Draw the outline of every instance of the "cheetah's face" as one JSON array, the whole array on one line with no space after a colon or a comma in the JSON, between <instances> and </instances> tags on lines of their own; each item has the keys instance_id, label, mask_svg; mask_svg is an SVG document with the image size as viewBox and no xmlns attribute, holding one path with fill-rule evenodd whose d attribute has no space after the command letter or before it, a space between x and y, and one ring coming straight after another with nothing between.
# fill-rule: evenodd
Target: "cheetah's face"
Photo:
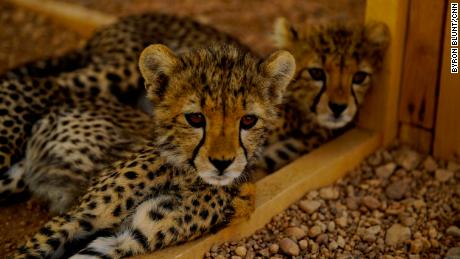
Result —
<instances>
[{"instance_id":1,"label":"cheetah's face","mask_svg":"<svg viewBox=\"0 0 460 259\"><path fill-rule=\"evenodd\" d=\"M353 120L368 91L373 73L379 68L389 41L389 33L385 24L379 23L353 27L339 25L317 28L310 28L302 32L296 30L283 19L279 19L277 23L275 29L278 46L290 50L296 58L297 68L294 83L289 88L289 94L302 106L313 113L317 122L322 126L332 129L343 127Z\"/></svg>"},{"instance_id":2,"label":"cheetah's face","mask_svg":"<svg viewBox=\"0 0 460 259\"><path fill-rule=\"evenodd\" d=\"M205 182L215 185L228 185L241 175L254 155L265 139L266 131L276 118L276 107L281 101L284 90L294 73L295 65L293 57L286 51L277 52L261 62L247 53L242 53L234 47L214 47L185 54L177 57L166 47L159 45L152 45L143 52L140 59L140 69L146 81L147 89L154 106L154 115L158 137L156 141L161 150L174 165L192 167Z\"/></svg>"}]
</instances>

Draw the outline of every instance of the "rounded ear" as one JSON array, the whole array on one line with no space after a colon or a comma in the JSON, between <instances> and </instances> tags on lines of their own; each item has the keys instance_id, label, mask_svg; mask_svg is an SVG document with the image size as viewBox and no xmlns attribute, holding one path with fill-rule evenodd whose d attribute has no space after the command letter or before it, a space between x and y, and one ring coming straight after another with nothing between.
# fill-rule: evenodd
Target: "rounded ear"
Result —
<instances>
[{"instance_id":1,"label":"rounded ear","mask_svg":"<svg viewBox=\"0 0 460 259\"><path fill-rule=\"evenodd\" d=\"M290 47L294 41L298 40L299 36L298 32L284 17L280 17L275 21L274 26L273 40L276 47L280 49L286 49Z\"/></svg>"},{"instance_id":2,"label":"rounded ear","mask_svg":"<svg viewBox=\"0 0 460 259\"><path fill-rule=\"evenodd\" d=\"M287 51L279 50L272 54L261 63L260 68L264 76L270 79L271 83L268 90L268 94L272 101L278 104L282 102L282 98L287 87L291 81L295 73L296 65L294 57Z\"/></svg>"},{"instance_id":3,"label":"rounded ear","mask_svg":"<svg viewBox=\"0 0 460 259\"><path fill-rule=\"evenodd\" d=\"M145 81L145 85L147 90L148 95L152 98L160 96L164 93L168 85L170 77L173 73L179 66L180 62L176 55L167 47L163 45L159 44L153 44L144 49L141 54L139 60L139 68L142 75Z\"/></svg>"},{"instance_id":4,"label":"rounded ear","mask_svg":"<svg viewBox=\"0 0 460 259\"><path fill-rule=\"evenodd\" d=\"M366 41L369 43L375 48L381 50L379 51L384 51L388 47L390 40L390 33L388 27L385 23L381 22L372 22L367 24L366 25L364 30Z\"/></svg>"}]
</instances>

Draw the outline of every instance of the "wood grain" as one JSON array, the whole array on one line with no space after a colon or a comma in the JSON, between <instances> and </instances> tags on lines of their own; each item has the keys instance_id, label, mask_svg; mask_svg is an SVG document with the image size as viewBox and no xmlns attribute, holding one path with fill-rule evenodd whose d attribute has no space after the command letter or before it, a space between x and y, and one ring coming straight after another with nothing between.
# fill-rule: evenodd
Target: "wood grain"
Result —
<instances>
[{"instance_id":1,"label":"wood grain","mask_svg":"<svg viewBox=\"0 0 460 259\"><path fill-rule=\"evenodd\" d=\"M451 49L450 44L450 15L446 15L445 30L444 46L443 49L441 74L437 115L435 130L434 149L433 154L437 157L443 159L450 159L460 161L460 74L450 74L450 53Z\"/></svg>"},{"instance_id":2,"label":"wood grain","mask_svg":"<svg viewBox=\"0 0 460 259\"><path fill-rule=\"evenodd\" d=\"M433 133L429 130L411 125L412 124L401 123L400 128L399 134L399 138L401 143L407 144L416 149L424 153L431 153L433 137Z\"/></svg>"},{"instance_id":3,"label":"wood grain","mask_svg":"<svg viewBox=\"0 0 460 259\"><path fill-rule=\"evenodd\" d=\"M391 43L386 58L382 72L376 76L373 85L361 111L358 123L362 127L383 132L383 144L388 145L396 138L398 130L398 103L400 83L404 51L408 5L408 0L368 0L366 8L366 21L381 21L386 23L390 29L391 37Z\"/></svg>"},{"instance_id":4,"label":"wood grain","mask_svg":"<svg viewBox=\"0 0 460 259\"><path fill-rule=\"evenodd\" d=\"M434 123L436 100L436 90L438 82L438 75L440 68L443 25L445 10L447 1L443 0L434 1L430 0L410 0L409 17L409 21L407 34L401 92L399 115L402 122L429 129L434 128Z\"/></svg>"}]
</instances>

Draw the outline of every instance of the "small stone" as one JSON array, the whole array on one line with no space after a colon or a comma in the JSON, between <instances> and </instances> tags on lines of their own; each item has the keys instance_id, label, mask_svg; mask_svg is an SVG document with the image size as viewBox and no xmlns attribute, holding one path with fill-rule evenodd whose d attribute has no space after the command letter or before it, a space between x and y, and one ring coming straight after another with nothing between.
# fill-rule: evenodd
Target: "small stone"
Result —
<instances>
[{"instance_id":1,"label":"small stone","mask_svg":"<svg viewBox=\"0 0 460 259\"><path fill-rule=\"evenodd\" d=\"M221 255L218 255L214 258L217 259L225 259L225 256Z\"/></svg>"},{"instance_id":2,"label":"small stone","mask_svg":"<svg viewBox=\"0 0 460 259\"><path fill-rule=\"evenodd\" d=\"M239 246L235 249L235 253L239 256L244 257L246 255L247 251L246 247L244 246Z\"/></svg>"},{"instance_id":3,"label":"small stone","mask_svg":"<svg viewBox=\"0 0 460 259\"><path fill-rule=\"evenodd\" d=\"M337 249L338 247L338 246L337 242L333 241L331 241L328 246L329 250L333 251Z\"/></svg>"},{"instance_id":4,"label":"small stone","mask_svg":"<svg viewBox=\"0 0 460 259\"><path fill-rule=\"evenodd\" d=\"M322 199L331 200L333 200L338 199L340 194L338 189L333 187L327 187L320 189L319 194Z\"/></svg>"},{"instance_id":5,"label":"small stone","mask_svg":"<svg viewBox=\"0 0 460 259\"><path fill-rule=\"evenodd\" d=\"M435 239L437 237L438 233L438 232L434 227L430 226L428 230L428 236L429 234L430 238Z\"/></svg>"},{"instance_id":6,"label":"small stone","mask_svg":"<svg viewBox=\"0 0 460 259\"><path fill-rule=\"evenodd\" d=\"M409 217L410 216L406 217L403 217L401 220L402 224L408 227L409 227L415 224L416 221L414 217Z\"/></svg>"},{"instance_id":7,"label":"small stone","mask_svg":"<svg viewBox=\"0 0 460 259\"><path fill-rule=\"evenodd\" d=\"M320 226L315 225L314 227L313 225L313 227L309 229L309 234L308 232L309 237L315 237L321 234L322 232L322 230Z\"/></svg>"},{"instance_id":8,"label":"small stone","mask_svg":"<svg viewBox=\"0 0 460 259\"><path fill-rule=\"evenodd\" d=\"M306 236L306 234L304 230L298 227L290 227L285 230L285 234L290 237L296 240L299 240Z\"/></svg>"},{"instance_id":9,"label":"small stone","mask_svg":"<svg viewBox=\"0 0 460 259\"><path fill-rule=\"evenodd\" d=\"M402 167L407 170L412 170L416 168L420 162L420 155L416 152L406 147L399 150L396 155L395 159L398 164Z\"/></svg>"},{"instance_id":10,"label":"small stone","mask_svg":"<svg viewBox=\"0 0 460 259\"><path fill-rule=\"evenodd\" d=\"M376 209L380 207L380 203L379 200L371 196L364 196L362 200L363 204L370 209Z\"/></svg>"},{"instance_id":11,"label":"small stone","mask_svg":"<svg viewBox=\"0 0 460 259\"><path fill-rule=\"evenodd\" d=\"M456 257L460 257L460 247L454 247L449 249L446 255L446 258L450 256L451 257L453 258L451 259L459 259Z\"/></svg>"},{"instance_id":12,"label":"small stone","mask_svg":"<svg viewBox=\"0 0 460 259\"><path fill-rule=\"evenodd\" d=\"M409 257L409 259L420 259L420 257L421 256L417 255L410 254Z\"/></svg>"},{"instance_id":13,"label":"small stone","mask_svg":"<svg viewBox=\"0 0 460 259\"><path fill-rule=\"evenodd\" d=\"M395 163L391 162L384 165L380 166L375 169L377 176L381 178L385 178L385 179L391 176L395 170L397 166Z\"/></svg>"},{"instance_id":14,"label":"small stone","mask_svg":"<svg viewBox=\"0 0 460 259\"><path fill-rule=\"evenodd\" d=\"M280 241L279 245L281 249L284 253L288 255L295 256L299 255L300 250L298 245L292 240L288 238L285 238Z\"/></svg>"},{"instance_id":15,"label":"small stone","mask_svg":"<svg viewBox=\"0 0 460 259\"><path fill-rule=\"evenodd\" d=\"M336 226L334 221L330 221L328 224L327 228L329 232L334 232L335 230L335 228Z\"/></svg>"},{"instance_id":16,"label":"small stone","mask_svg":"<svg viewBox=\"0 0 460 259\"><path fill-rule=\"evenodd\" d=\"M308 241L304 239L305 240L300 240L298 243L300 247L301 250L304 250L308 248Z\"/></svg>"},{"instance_id":17,"label":"small stone","mask_svg":"<svg viewBox=\"0 0 460 259\"><path fill-rule=\"evenodd\" d=\"M232 256L231 259L242 259L242 257L240 256Z\"/></svg>"},{"instance_id":18,"label":"small stone","mask_svg":"<svg viewBox=\"0 0 460 259\"><path fill-rule=\"evenodd\" d=\"M411 233L410 229L409 228L399 224L394 224L387 230L385 238L385 243L388 245L396 245L410 239Z\"/></svg>"},{"instance_id":19,"label":"small stone","mask_svg":"<svg viewBox=\"0 0 460 259\"><path fill-rule=\"evenodd\" d=\"M267 248L263 249L257 252L265 258L268 258L270 254L269 251L269 250L270 249Z\"/></svg>"},{"instance_id":20,"label":"small stone","mask_svg":"<svg viewBox=\"0 0 460 259\"><path fill-rule=\"evenodd\" d=\"M354 210L358 209L358 207L359 203L357 198L353 196L350 196L346 198L346 205L350 210Z\"/></svg>"},{"instance_id":21,"label":"small stone","mask_svg":"<svg viewBox=\"0 0 460 259\"><path fill-rule=\"evenodd\" d=\"M428 156L423 163L423 168L429 172L434 172L438 167L438 165L436 161L430 156Z\"/></svg>"},{"instance_id":22,"label":"small stone","mask_svg":"<svg viewBox=\"0 0 460 259\"><path fill-rule=\"evenodd\" d=\"M418 239L411 241L410 246L410 253L414 254L418 254L423 250L424 246L423 242L419 239Z\"/></svg>"},{"instance_id":23,"label":"small stone","mask_svg":"<svg viewBox=\"0 0 460 259\"><path fill-rule=\"evenodd\" d=\"M451 226L447 228L446 233L449 235L457 237L460 237L460 228L459 228L455 226Z\"/></svg>"},{"instance_id":24,"label":"small stone","mask_svg":"<svg viewBox=\"0 0 460 259\"><path fill-rule=\"evenodd\" d=\"M315 242L320 245L324 243L327 243L328 241L328 235L326 234L321 234L316 238Z\"/></svg>"},{"instance_id":25,"label":"small stone","mask_svg":"<svg viewBox=\"0 0 460 259\"><path fill-rule=\"evenodd\" d=\"M398 200L402 199L407 191L408 187L408 183L405 181L396 181L387 186L386 190L385 188L385 193L388 198L394 200Z\"/></svg>"},{"instance_id":26,"label":"small stone","mask_svg":"<svg viewBox=\"0 0 460 259\"><path fill-rule=\"evenodd\" d=\"M367 228L364 232L363 230L362 237L363 239L368 242L372 242L376 241L377 237L377 234L380 233L381 229L382 228L378 225Z\"/></svg>"},{"instance_id":27,"label":"small stone","mask_svg":"<svg viewBox=\"0 0 460 259\"><path fill-rule=\"evenodd\" d=\"M449 180L454 176L453 171L450 171L442 169L439 169L435 171L435 179L440 182L445 182Z\"/></svg>"},{"instance_id":28,"label":"small stone","mask_svg":"<svg viewBox=\"0 0 460 259\"><path fill-rule=\"evenodd\" d=\"M336 223L339 227L343 228L347 227L347 218L344 216L338 218L337 217L335 221Z\"/></svg>"},{"instance_id":29,"label":"small stone","mask_svg":"<svg viewBox=\"0 0 460 259\"><path fill-rule=\"evenodd\" d=\"M342 236L338 236L337 241L338 246L342 248L346 247L345 246L345 240Z\"/></svg>"},{"instance_id":30,"label":"small stone","mask_svg":"<svg viewBox=\"0 0 460 259\"><path fill-rule=\"evenodd\" d=\"M314 212L321 206L321 202L313 200L303 200L299 202L299 207L305 212L309 214L311 214Z\"/></svg>"},{"instance_id":31,"label":"small stone","mask_svg":"<svg viewBox=\"0 0 460 259\"><path fill-rule=\"evenodd\" d=\"M276 254L277 252L278 254L279 249L279 245L277 244L271 244L269 248L270 253Z\"/></svg>"}]
</instances>

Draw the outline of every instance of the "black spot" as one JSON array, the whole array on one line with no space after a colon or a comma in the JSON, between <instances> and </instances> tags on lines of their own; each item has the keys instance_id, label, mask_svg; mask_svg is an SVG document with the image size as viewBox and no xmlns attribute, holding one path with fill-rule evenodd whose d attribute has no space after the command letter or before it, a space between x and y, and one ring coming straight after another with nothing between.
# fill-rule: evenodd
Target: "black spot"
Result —
<instances>
[{"instance_id":1,"label":"black spot","mask_svg":"<svg viewBox=\"0 0 460 259\"><path fill-rule=\"evenodd\" d=\"M89 222L85 220L79 220L79 224L82 228L83 230L88 232L92 230L93 229L93 225Z\"/></svg>"},{"instance_id":2,"label":"black spot","mask_svg":"<svg viewBox=\"0 0 460 259\"><path fill-rule=\"evenodd\" d=\"M218 215L214 213L212 217L210 225L211 224L212 225L216 224L216 223L218 219Z\"/></svg>"},{"instance_id":3,"label":"black spot","mask_svg":"<svg viewBox=\"0 0 460 259\"><path fill-rule=\"evenodd\" d=\"M44 235L49 237L52 236L55 232L48 227L44 227L40 229L39 232L40 233Z\"/></svg>"},{"instance_id":4,"label":"black spot","mask_svg":"<svg viewBox=\"0 0 460 259\"><path fill-rule=\"evenodd\" d=\"M278 157L279 157L284 160L288 160L289 158L288 154L281 150L277 150L277 153Z\"/></svg>"},{"instance_id":5,"label":"black spot","mask_svg":"<svg viewBox=\"0 0 460 259\"><path fill-rule=\"evenodd\" d=\"M162 231L158 231L156 234L156 236L159 241L163 241L165 237L165 235Z\"/></svg>"},{"instance_id":6,"label":"black spot","mask_svg":"<svg viewBox=\"0 0 460 259\"><path fill-rule=\"evenodd\" d=\"M194 233L194 231L195 233L198 228L197 224L192 224L190 227L190 232Z\"/></svg>"},{"instance_id":7,"label":"black spot","mask_svg":"<svg viewBox=\"0 0 460 259\"><path fill-rule=\"evenodd\" d=\"M270 170L268 171L272 171L276 168L275 167L276 164L274 160L267 156L265 157L264 158L264 159L268 169Z\"/></svg>"},{"instance_id":8,"label":"black spot","mask_svg":"<svg viewBox=\"0 0 460 259\"><path fill-rule=\"evenodd\" d=\"M153 172L149 172L147 176L148 176L149 180L153 180L155 178L155 174Z\"/></svg>"},{"instance_id":9,"label":"black spot","mask_svg":"<svg viewBox=\"0 0 460 259\"><path fill-rule=\"evenodd\" d=\"M111 202L111 196L110 195L106 195L104 196L103 197L104 203L107 204Z\"/></svg>"},{"instance_id":10,"label":"black spot","mask_svg":"<svg viewBox=\"0 0 460 259\"><path fill-rule=\"evenodd\" d=\"M208 202L211 200L211 196L208 194L207 193L204 197L204 199L207 203Z\"/></svg>"},{"instance_id":11,"label":"black spot","mask_svg":"<svg viewBox=\"0 0 460 259\"><path fill-rule=\"evenodd\" d=\"M128 210L132 208L134 204L134 200L132 198L128 198L126 201L126 210Z\"/></svg>"},{"instance_id":12,"label":"black spot","mask_svg":"<svg viewBox=\"0 0 460 259\"><path fill-rule=\"evenodd\" d=\"M113 73L107 73L106 78L111 81L115 83L117 83L121 82L122 78L121 80L121 77Z\"/></svg>"},{"instance_id":13,"label":"black spot","mask_svg":"<svg viewBox=\"0 0 460 259\"><path fill-rule=\"evenodd\" d=\"M113 210L112 214L113 216L118 217L121 213L121 206L119 205Z\"/></svg>"},{"instance_id":14,"label":"black spot","mask_svg":"<svg viewBox=\"0 0 460 259\"><path fill-rule=\"evenodd\" d=\"M200 217L204 220L206 220L209 214L208 210L201 210L199 214Z\"/></svg>"},{"instance_id":15,"label":"black spot","mask_svg":"<svg viewBox=\"0 0 460 259\"><path fill-rule=\"evenodd\" d=\"M132 232L133 237L136 241L142 245L145 250L150 250L149 247L148 239L140 230L136 229Z\"/></svg>"},{"instance_id":16,"label":"black spot","mask_svg":"<svg viewBox=\"0 0 460 259\"><path fill-rule=\"evenodd\" d=\"M173 210L173 206L174 206L173 202L169 200L165 201L164 201L159 204L160 207L166 210L171 211Z\"/></svg>"},{"instance_id":17,"label":"black spot","mask_svg":"<svg viewBox=\"0 0 460 259\"><path fill-rule=\"evenodd\" d=\"M192 219L192 216L190 214L186 214L184 217L184 221L187 223L190 223Z\"/></svg>"},{"instance_id":18,"label":"black spot","mask_svg":"<svg viewBox=\"0 0 460 259\"><path fill-rule=\"evenodd\" d=\"M149 213L149 217L154 221L156 221L160 220L164 218L164 215L159 212L155 210L151 210Z\"/></svg>"},{"instance_id":19,"label":"black spot","mask_svg":"<svg viewBox=\"0 0 460 259\"><path fill-rule=\"evenodd\" d=\"M59 247L61 243L59 239L55 238L51 238L53 239L49 239L45 242L53 248L53 250L57 250Z\"/></svg>"},{"instance_id":20,"label":"black spot","mask_svg":"<svg viewBox=\"0 0 460 259\"><path fill-rule=\"evenodd\" d=\"M115 191L119 193L123 193L125 190L126 189L122 186L117 186L115 189Z\"/></svg>"},{"instance_id":21,"label":"black spot","mask_svg":"<svg viewBox=\"0 0 460 259\"><path fill-rule=\"evenodd\" d=\"M136 172L132 171L129 171L124 174L126 178L132 180L137 178L138 174Z\"/></svg>"},{"instance_id":22,"label":"black spot","mask_svg":"<svg viewBox=\"0 0 460 259\"><path fill-rule=\"evenodd\" d=\"M90 209L95 209L97 205L98 204L94 201L90 203L89 202L88 207Z\"/></svg>"},{"instance_id":23,"label":"black spot","mask_svg":"<svg viewBox=\"0 0 460 259\"><path fill-rule=\"evenodd\" d=\"M192 205L196 207L198 207L200 204L200 202L196 199L195 198L192 202Z\"/></svg>"}]
</instances>

